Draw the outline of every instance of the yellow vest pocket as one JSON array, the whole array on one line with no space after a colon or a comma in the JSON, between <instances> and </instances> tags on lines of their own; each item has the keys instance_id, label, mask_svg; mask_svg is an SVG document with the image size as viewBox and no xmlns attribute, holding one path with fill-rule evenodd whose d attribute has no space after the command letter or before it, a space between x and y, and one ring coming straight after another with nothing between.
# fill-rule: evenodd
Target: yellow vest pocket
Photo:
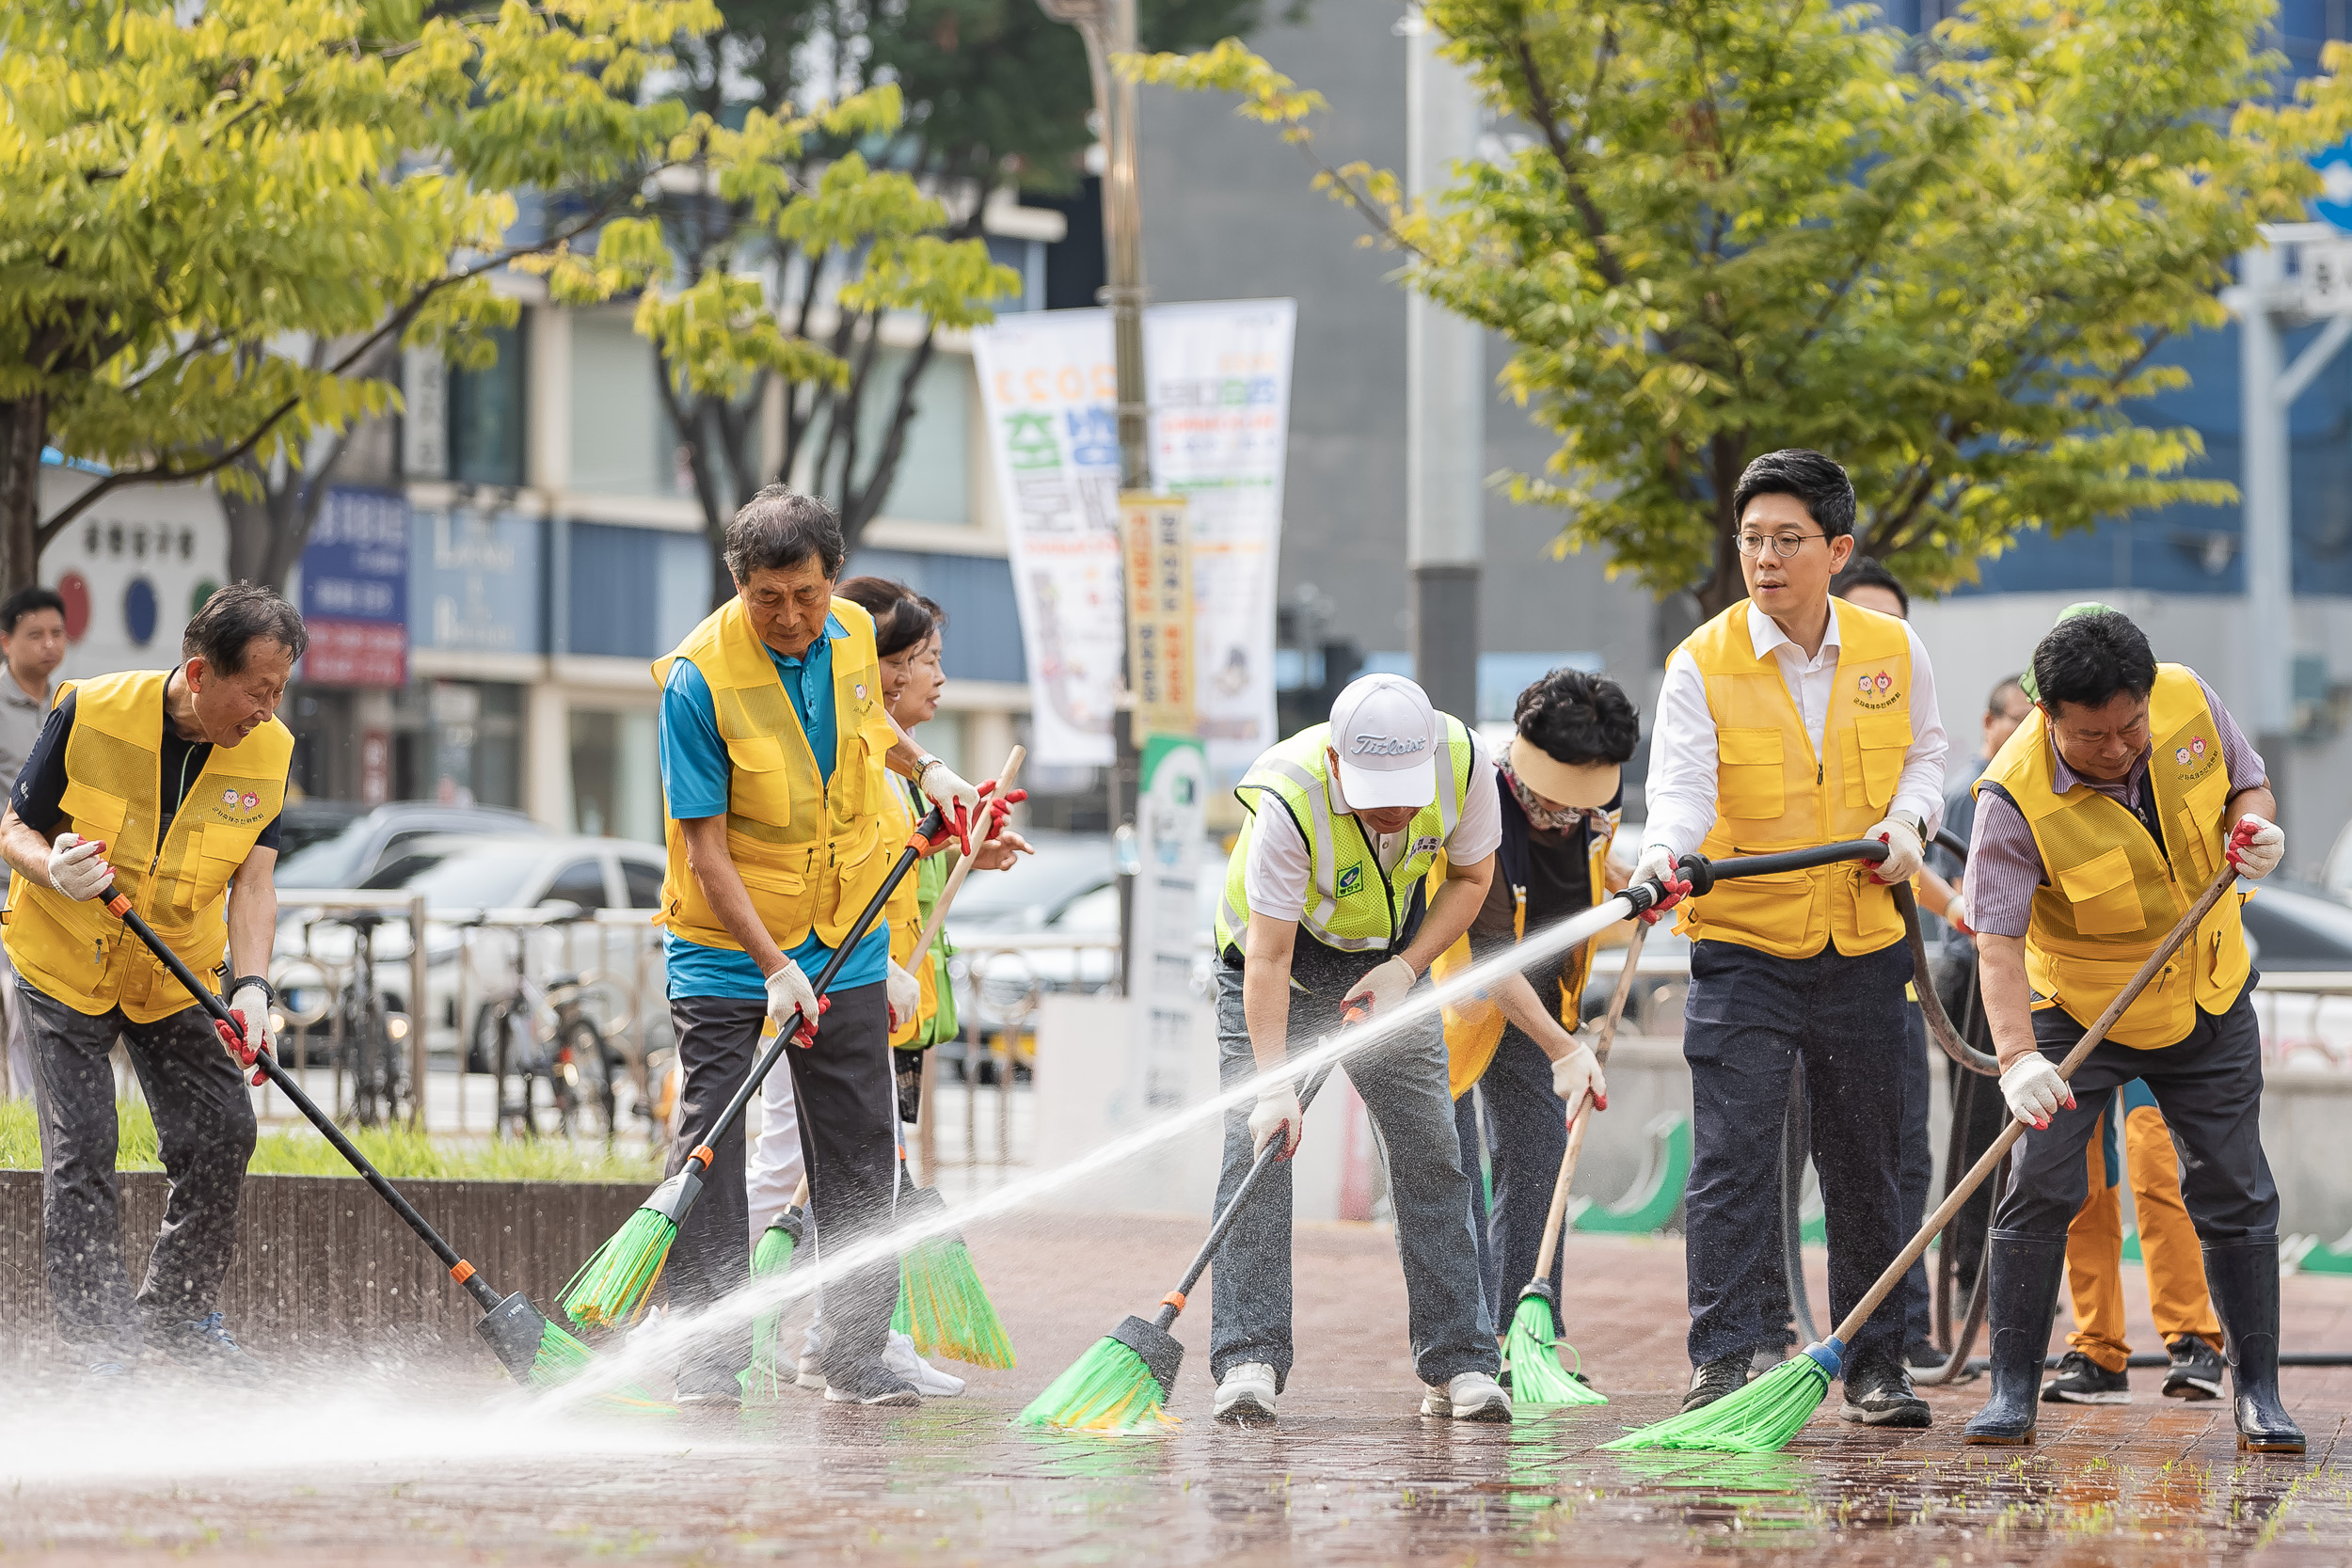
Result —
<instances>
[{"instance_id":1,"label":"yellow vest pocket","mask_svg":"<svg viewBox=\"0 0 2352 1568\"><path fill-rule=\"evenodd\" d=\"M1720 728L1718 732L1719 760L1719 810L1724 817L1763 820L1780 818L1785 809L1784 742L1780 729Z\"/></svg>"},{"instance_id":2,"label":"yellow vest pocket","mask_svg":"<svg viewBox=\"0 0 2352 1568\"><path fill-rule=\"evenodd\" d=\"M2075 928L2086 936L2121 934L2143 930L2146 919L2128 851L2120 845L2082 863L2058 871L2058 884L2071 904Z\"/></svg>"}]
</instances>

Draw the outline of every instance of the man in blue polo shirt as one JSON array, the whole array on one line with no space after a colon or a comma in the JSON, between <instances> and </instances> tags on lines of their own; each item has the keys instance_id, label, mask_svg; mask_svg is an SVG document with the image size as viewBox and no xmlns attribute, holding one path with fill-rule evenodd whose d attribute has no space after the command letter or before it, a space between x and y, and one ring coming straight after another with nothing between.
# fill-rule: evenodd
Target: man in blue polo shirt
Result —
<instances>
[{"instance_id":1,"label":"man in blue polo shirt","mask_svg":"<svg viewBox=\"0 0 2352 1568\"><path fill-rule=\"evenodd\" d=\"M882 832L888 768L912 779L961 832L978 804L974 788L899 734L883 706L871 616L831 593L846 552L838 523L821 501L771 485L752 499L728 526L723 553L739 592L653 668L661 686L660 743L669 860L662 904L672 1018L684 1081L671 1173L705 1142L755 1060L764 1022L803 1041L789 1053L812 1212L825 1246L840 1247L886 1227L892 1213L896 1105L888 1034L919 1005L917 982L890 960L888 921L878 919L834 976L821 1020L811 983L884 882L903 845ZM704 1196L681 1227L667 1268L671 1304L688 1311L718 1300L748 1281L750 1259L743 1135L739 1122L714 1149ZM826 1398L838 1402L911 1405L920 1396L882 1362L898 1277L896 1258L886 1257L827 1285ZM681 1402L732 1407L750 1352L748 1329L700 1344L678 1368Z\"/></svg>"}]
</instances>

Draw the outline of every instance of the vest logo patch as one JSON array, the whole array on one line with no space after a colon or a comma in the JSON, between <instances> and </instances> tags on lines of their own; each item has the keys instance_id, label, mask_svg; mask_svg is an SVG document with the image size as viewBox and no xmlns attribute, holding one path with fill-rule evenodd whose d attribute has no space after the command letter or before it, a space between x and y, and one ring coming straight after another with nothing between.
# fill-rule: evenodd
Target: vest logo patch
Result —
<instances>
[{"instance_id":1,"label":"vest logo patch","mask_svg":"<svg viewBox=\"0 0 2352 1568\"><path fill-rule=\"evenodd\" d=\"M1895 690L1896 679L1889 671L1882 670L1877 672L1861 673L1856 678L1856 704L1863 708L1875 711L1890 707L1900 699L1900 694Z\"/></svg>"},{"instance_id":2,"label":"vest logo patch","mask_svg":"<svg viewBox=\"0 0 2352 1568\"><path fill-rule=\"evenodd\" d=\"M1363 885L1363 864L1359 862L1351 864L1341 871L1337 882L1337 894L1343 897L1350 896L1359 892Z\"/></svg>"},{"instance_id":3,"label":"vest logo patch","mask_svg":"<svg viewBox=\"0 0 2352 1568\"><path fill-rule=\"evenodd\" d=\"M1408 856L1418 856L1424 853L1435 854L1442 848L1441 839L1435 836L1422 836L1413 841L1408 851Z\"/></svg>"},{"instance_id":4,"label":"vest logo patch","mask_svg":"<svg viewBox=\"0 0 2352 1568\"><path fill-rule=\"evenodd\" d=\"M257 812L262 803L260 794L253 792L242 792L232 786L221 790L218 803L219 815L232 821L241 822L248 819L245 814Z\"/></svg>"},{"instance_id":5,"label":"vest logo patch","mask_svg":"<svg viewBox=\"0 0 2352 1568\"><path fill-rule=\"evenodd\" d=\"M2202 736L2192 736L2185 745L2176 747L2174 754L2176 766L2184 770L2179 782L2185 784L2199 782L2219 766L2223 758L2217 743L2209 743Z\"/></svg>"}]
</instances>

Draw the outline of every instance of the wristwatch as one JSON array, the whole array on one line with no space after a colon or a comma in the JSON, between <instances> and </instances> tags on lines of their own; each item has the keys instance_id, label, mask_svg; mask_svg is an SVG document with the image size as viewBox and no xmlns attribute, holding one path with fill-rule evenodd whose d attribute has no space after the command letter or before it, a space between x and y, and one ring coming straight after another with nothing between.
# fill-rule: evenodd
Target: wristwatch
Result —
<instances>
[{"instance_id":1,"label":"wristwatch","mask_svg":"<svg viewBox=\"0 0 2352 1568\"><path fill-rule=\"evenodd\" d=\"M226 995L232 999L242 990L248 987L258 987L263 990L267 1006L276 1006L279 1000L278 994L265 977L258 974L250 974L230 979Z\"/></svg>"}]
</instances>

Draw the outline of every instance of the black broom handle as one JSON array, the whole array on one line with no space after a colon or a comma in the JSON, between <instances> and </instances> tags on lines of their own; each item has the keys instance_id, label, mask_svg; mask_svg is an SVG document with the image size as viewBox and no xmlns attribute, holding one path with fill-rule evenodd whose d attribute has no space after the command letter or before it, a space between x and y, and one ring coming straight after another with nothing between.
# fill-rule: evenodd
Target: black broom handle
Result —
<instances>
[{"instance_id":1,"label":"black broom handle","mask_svg":"<svg viewBox=\"0 0 2352 1568\"><path fill-rule=\"evenodd\" d=\"M422 1240L485 1311L498 1307L502 1298L453 1247L427 1222L308 1095L297 1082L266 1049L257 1052L255 1064L411 1228ZM129 900L110 884L98 897L149 949L181 985L188 990L217 1025L241 1033L234 1014L159 937L132 908Z\"/></svg>"},{"instance_id":2,"label":"black broom handle","mask_svg":"<svg viewBox=\"0 0 2352 1568\"><path fill-rule=\"evenodd\" d=\"M811 989L820 1000L850 954L862 942L888 899L914 864L935 845L944 841L946 832L943 815L936 805L919 823L892 869L843 941L835 945ZM774 1045L765 1052L729 1102L706 1141L688 1156L707 1172L715 1159L715 1147L744 1114L750 1101L791 1044L798 1031L780 1026ZM809 1017L804 1022L813 1029L818 1020Z\"/></svg>"}]
</instances>

